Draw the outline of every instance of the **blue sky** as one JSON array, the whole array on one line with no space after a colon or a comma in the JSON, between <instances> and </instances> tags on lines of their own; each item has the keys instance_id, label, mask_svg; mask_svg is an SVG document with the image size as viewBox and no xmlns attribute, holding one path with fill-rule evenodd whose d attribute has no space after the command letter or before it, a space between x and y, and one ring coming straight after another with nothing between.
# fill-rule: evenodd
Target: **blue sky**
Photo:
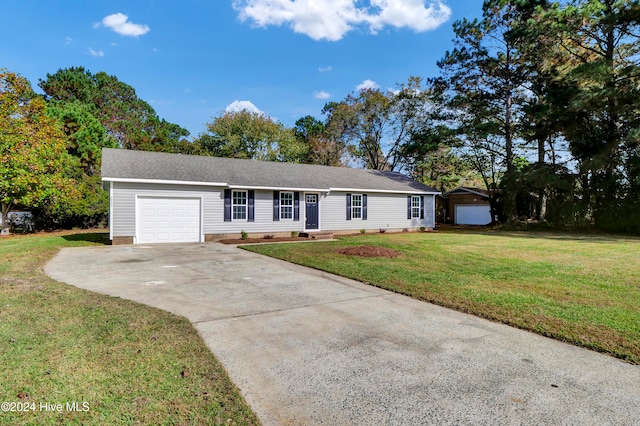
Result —
<instances>
[{"instance_id":1,"label":"blue sky","mask_svg":"<svg viewBox=\"0 0 640 426\"><path fill-rule=\"evenodd\" d=\"M478 0L184 0L21 0L6 2L0 14L0 66L28 78L36 90L38 81L62 68L82 66L94 73L105 71L133 87L140 98L151 104L160 117L187 128L193 138L205 130L205 125L229 108L250 105L290 127L305 114L321 118L321 109L328 101L339 101L362 84L391 90L411 76L431 77L438 74L436 63L452 45L452 24L456 19L480 17L482 1Z\"/></svg>"}]
</instances>

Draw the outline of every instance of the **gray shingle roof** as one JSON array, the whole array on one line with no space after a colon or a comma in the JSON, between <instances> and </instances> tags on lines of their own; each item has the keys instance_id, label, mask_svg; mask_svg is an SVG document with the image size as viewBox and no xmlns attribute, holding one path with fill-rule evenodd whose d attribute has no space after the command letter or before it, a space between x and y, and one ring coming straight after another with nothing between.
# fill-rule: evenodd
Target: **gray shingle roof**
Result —
<instances>
[{"instance_id":1,"label":"gray shingle roof","mask_svg":"<svg viewBox=\"0 0 640 426\"><path fill-rule=\"evenodd\" d=\"M204 183L220 183L230 186L236 186L293 189L357 189L375 191L387 191L437 193L436 189L415 181L397 172L391 172L302 164L272 162L201 156L103 148L102 161L102 180L124 179L178 181Z\"/></svg>"}]
</instances>

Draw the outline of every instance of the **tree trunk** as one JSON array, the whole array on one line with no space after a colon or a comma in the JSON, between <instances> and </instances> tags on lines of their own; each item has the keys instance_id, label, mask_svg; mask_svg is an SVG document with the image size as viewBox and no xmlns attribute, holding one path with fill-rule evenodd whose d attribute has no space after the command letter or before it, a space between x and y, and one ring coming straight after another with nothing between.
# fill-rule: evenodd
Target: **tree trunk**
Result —
<instances>
[{"instance_id":1,"label":"tree trunk","mask_svg":"<svg viewBox=\"0 0 640 426\"><path fill-rule=\"evenodd\" d=\"M537 196L536 215L536 220L544 220L546 212L546 184L543 184L539 189ZM540 171L543 168L545 163L545 137L538 137L538 167Z\"/></svg>"},{"instance_id":2,"label":"tree trunk","mask_svg":"<svg viewBox=\"0 0 640 426\"><path fill-rule=\"evenodd\" d=\"M505 93L505 122L504 131L505 139L506 169L503 199L504 197L504 212L507 222L517 222L516 190L515 183L516 171L514 166L513 137L512 111L513 95L511 85L512 81L510 72L511 62L511 50L509 45L506 50L506 68L507 72L506 83L508 87Z\"/></svg>"},{"instance_id":3,"label":"tree trunk","mask_svg":"<svg viewBox=\"0 0 640 426\"><path fill-rule=\"evenodd\" d=\"M0 235L9 235L10 233L9 225L8 220L10 204L1 203L1 209L2 225Z\"/></svg>"}]
</instances>

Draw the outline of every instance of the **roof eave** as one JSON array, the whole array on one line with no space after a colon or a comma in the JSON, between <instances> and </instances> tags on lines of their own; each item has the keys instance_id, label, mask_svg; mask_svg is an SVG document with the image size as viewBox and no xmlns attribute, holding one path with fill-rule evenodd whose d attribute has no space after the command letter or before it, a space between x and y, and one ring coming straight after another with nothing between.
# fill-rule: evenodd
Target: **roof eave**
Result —
<instances>
[{"instance_id":1,"label":"roof eave","mask_svg":"<svg viewBox=\"0 0 640 426\"><path fill-rule=\"evenodd\" d=\"M187 181L181 180L148 179L126 178L102 177L103 181L113 182L134 183L142 183L165 184L179 185L206 186L218 186L227 187L228 183L218 182Z\"/></svg>"},{"instance_id":2,"label":"roof eave","mask_svg":"<svg viewBox=\"0 0 640 426\"><path fill-rule=\"evenodd\" d=\"M136 183L144 183L199 186L211 186L245 190L251 189L258 190L283 190L307 192L358 192L381 193L409 194L436 195L441 194L438 192L414 189L396 190L392 190L368 188L340 188L336 187L328 188L314 188L286 186L270 186L248 185L234 185L224 182L211 182L195 181L173 180L156 179L124 178L110 177L106 176L101 179L107 182Z\"/></svg>"}]
</instances>

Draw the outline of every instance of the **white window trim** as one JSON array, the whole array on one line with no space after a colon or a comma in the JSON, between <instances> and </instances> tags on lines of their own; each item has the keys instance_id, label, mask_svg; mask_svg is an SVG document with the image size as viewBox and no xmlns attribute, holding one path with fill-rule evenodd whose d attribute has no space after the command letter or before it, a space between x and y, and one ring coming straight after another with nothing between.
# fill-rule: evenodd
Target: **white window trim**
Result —
<instances>
[{"instance_id":1,"label":"white window trim","mask_svg":"<svg viewBox=\"0 0 640 426\"><path fill-rule=\"evenodd\" d=\"M231 221L242 222L248 222L248 203L249 205L248 190L232 190L231 195ZM238 219L233 216L235 211L234 207L243 205L244 209L244 213L245 219ZM236 204L235 201L234 193L245 193L245 199L246 203L244 205L240 204Z\"/></svg>"},{"instance_id":2,"label":"white window trim","mask_svg":"<svg viewBox=\"0 0 640 426\"><path fill-rule=\"evenodd\" d=\"M295 202L294 197L294 193L290 191L280 191L279 194L279 217L280 221L293 221L294 219L294 206ZM290 194L291 196L291 217L289 218L283 217L283 194Z\"/></svg>"},{"instance_id":3,"label":"white window trim","mask_svg":"<svg viewBox=\"0 0 640 426\"><path fill-rule=\"evenodd\" d=\"M420 214L422 206L421 200L421 196L417 196L413 195L415 196L411 196L411 215L412 219L420 219ZM417 206L414 205L414 200L416 200L417 198ZM416 216L415 212L417 208L417 214Z\"/></svg>"},{"instance_id":4,"label":"white window trim","mask_svg":"<svg viewBox=\"0 0 640 426\"><path fill-rule=\"evenodd\" d=\"M354 220L363 220L363 194L352 194L351 197L351 219ZM359 197L360 199L360 205L355 207L354 203L354 197ZM354 216L354 212L356 208L360 210L360 216L358 217Z\"/></svg>"}]
</instances>

